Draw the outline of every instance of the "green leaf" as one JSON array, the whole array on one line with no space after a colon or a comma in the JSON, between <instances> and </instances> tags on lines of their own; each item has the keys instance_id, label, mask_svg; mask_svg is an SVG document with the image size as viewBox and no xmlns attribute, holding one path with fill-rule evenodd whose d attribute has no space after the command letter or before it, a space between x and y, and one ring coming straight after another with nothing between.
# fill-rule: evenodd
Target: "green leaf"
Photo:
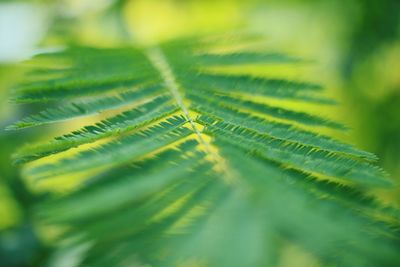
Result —
<instances>
[{"instance_id":1,"label":"green leaf","mask_svg":"<svg viewBox=\"0 0 400 267\"><path fill-rule=\"evenodd\" d=\"M268 64L299 64L299 58L263 51L242 50L217 53L212 47L235 45L232 41L215 38L191 38L173 41L153 47L90 48L72 47L64 51L37 56L32 62L51 61L50 68L36 67L27 76L26 81L15 89L14 100L18 102L37 102L42 110L8 127L12 130L64 122L74 123L77 117L88 116L93 122L70 133L63 134L50 141L25 146L14 156L18 163L33 162L24 168L24 173L35 181L79 177L83 182L61 194L55 193L38 206L38 215L43 221L62 230L57 237L73 246L87 244L82 266L132 266L148 264L154 266L277 266L281 252L288 246L296 246L311 254L324 266L352 266L357 267L398 266L400 262L399 210L381 203L367 192L371 189L392 185L384 171L374 164L377 156L320 133L321 127L339 131L346 129L343 125L315 114L296 110L296 103L318 105L322 108L335 102L325 96L322 86L310 82L253 76L249 74L223 74L214 70L239 65ZM292 103L284 106L275 105L277 99ZM90 117L111 110L113 115Z\"/></svg>"}]
</instances>

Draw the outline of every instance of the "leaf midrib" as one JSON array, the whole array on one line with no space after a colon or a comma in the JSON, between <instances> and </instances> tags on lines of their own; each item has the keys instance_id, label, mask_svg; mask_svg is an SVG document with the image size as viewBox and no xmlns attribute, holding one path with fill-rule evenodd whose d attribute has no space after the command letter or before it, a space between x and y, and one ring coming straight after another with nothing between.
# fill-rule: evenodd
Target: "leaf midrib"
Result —
<instances>
[{"instance_id":1,"label":"leaf midrib","mask_svg":"<svg viewBox=\"0 0 400 267\"><path fill-rule=\"evenodd\" d=\"M192 117L190 116L188 107L185 105L183 97L178 88L178 84L170 66L164 54L159 47L154 47L147 49L146 53L150 61L160 74L165 84L186 118L187 119L196 135L208 154L212 155L213 153L208 142L204 139L200 131L197 127Z\"/></svg>"},{"instance_id":2,"label":"leaf midrib","mask_svg":"<svg viewBox=\"0 0 400 267\"><path fill-rule=\"evenodd\" d=\"M160 74L163 80L166 87L171 94L196 135L200 144L204 148L204 152L208 155L213 163L217 165L222 165L219 171L223 173L227 181L237 181L238 176L233 170L217 152L212 149L212 145L204 139L202 132L198 128L193 118L190 116L189 109L184 102L184 97L179 89L179 85L177 81L170 65L165 55L161 49L157 46L146 49L145 53L151 63L154 67Z\"/></svg>"}]
</instances>

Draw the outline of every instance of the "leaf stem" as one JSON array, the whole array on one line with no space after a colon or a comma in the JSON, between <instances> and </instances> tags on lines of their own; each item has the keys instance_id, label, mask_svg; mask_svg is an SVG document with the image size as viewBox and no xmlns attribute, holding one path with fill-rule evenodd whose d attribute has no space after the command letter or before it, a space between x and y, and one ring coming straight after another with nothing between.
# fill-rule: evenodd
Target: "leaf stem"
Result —
<instances>
[{"instance_id":1,"label":"leaf stem","mask_svg":"<svg viewBox=\"0 0 400 267\"><path fill-rule=\"evenodd\" d=\"M206 153L210 156L212 161L218 165L219 165L221 172L225 173L226 177L228 181L233 181L237 180L237 177L231 168L228 167L224 159L214 150L209 142L205 140L201 132L196 125L196 124L192 117L190 116L189 109L184 103L184 99L179 89L179 86L177 82L170 66L162 50L158 47L152 47L147 49L146 53L153 66L158 70L162 77L166 86L187 119L197 137L199 142L203 146Z\"/></svg>"},{"instance_id":2,"label":"leaf stem","mask_svg":"<svg viewBox=\"0 0 400 267\"><path fill-rule=\"evenodd\" d=\"M198 138L200 142L204 147L207 153L213 154L209 142L205 141L201 133L197 127L193 119L189 114L189 110L185 104L182 95L179 91L177 82L173 73L163 53L159 47L152 47L147 50L148 57L157 70L159 71L164 81L166 86L177 103L177 104L181 109L184 115L187 119Z\"/></svg>"}]
</instances>

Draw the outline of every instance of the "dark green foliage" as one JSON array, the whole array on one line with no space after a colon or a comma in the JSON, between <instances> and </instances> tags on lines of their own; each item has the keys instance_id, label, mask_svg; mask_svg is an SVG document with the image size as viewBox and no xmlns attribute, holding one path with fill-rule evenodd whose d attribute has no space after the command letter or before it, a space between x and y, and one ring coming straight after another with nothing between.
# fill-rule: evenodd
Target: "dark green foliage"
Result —
<instances>
[{"instance_id":1,"label":"dark green foliage","mask_svg":"<svg viewBox=\"0 0 400 267\"><path fill-rule=\"evenodd\" d=\"M110 111L114 112L100 121L55 138L49 142L24 147L15 155L16 162L42 161L26 168L26 174L35 179L56 179L60 176L83 176L85 181L65 194L55 195L40 205L38 212L44 222L65 227L60 237L72 246L86 244L88 249L83 255L82 266L133 266L140 263L158 266L195 266L199 263L209 266L276 266L281 251L289 244L295 244L317 257L324 266L396 266L400 265L398 222L400 211L391 207L386 207L364 192L367 187L391 186L391 182L383 171L374 164L376 156L319 133L322 128L341 130L347 128L340 124L315 115L293 109L291 105L269 104L268 100L272 99L323 106L334 102L324 97L321 86L307 82L221 73L209 67L260 64L299 64L299 59L279 54L250 51L241 51L218 54L206 51L213 42L206 44L202 40L188 39L163 44L158 47L131 47L108 49L73 47L61 52L38 56L34 61L48 60L55 68L38 68L29 74L27 82L15 90L14 99L18 102L37 102L43 104L43 111L33 114L9 127L13 130L58 122Z\"/></svg>"}]
</instances>

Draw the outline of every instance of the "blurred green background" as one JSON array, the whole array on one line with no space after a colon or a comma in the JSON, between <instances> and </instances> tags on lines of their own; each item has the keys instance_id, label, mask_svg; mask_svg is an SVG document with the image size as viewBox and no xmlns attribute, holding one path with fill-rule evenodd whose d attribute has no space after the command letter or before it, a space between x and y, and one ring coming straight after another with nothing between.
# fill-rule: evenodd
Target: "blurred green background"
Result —
<instances>
[{"instance_id":1,"label":"blurred green background","mask_svg":"<svg viewBox=\"0 0 400 267\"><path fill-rule=\"evenodd\" d=\"M17 107L7 102L7 95L24 71L24 64L19 62L44 49L53 49L75 42L98 46L108 46L126 42L126 35L133 42L156 42L188 34L241 30L248 30L267 37L266 47L274 51L284 52L314 60L315 63L287 72L282 72L278 69L270 69L271 74L316 81L326 86L327 93L337 99L341 103L336 109L319 111L323 114L344 122L352 128L346 135L336 136L380 156L379 163L396 181L400 180L400 0L275 0L265 1L249 0L245 1L211 0L121 0L117 1L97 0L78 0L44 1L0 1L0 232L0 266L40 266L54 259L52 248L46 242L46 232L41 229L34 217L35 202L46 196L44 192L38 192L21 178L19 168L11 163L11 154L22 144L51 134L52 129L45 131L30 130L21 132L5 132L4 127L32 110L34 106ZM374 192L382 201L398 206L400 202L399 189ZM291 255L282 261L281 266L319 266L309 259ZM75 266L71 259L65 266Z\"/></svg>"}]
</instances>

